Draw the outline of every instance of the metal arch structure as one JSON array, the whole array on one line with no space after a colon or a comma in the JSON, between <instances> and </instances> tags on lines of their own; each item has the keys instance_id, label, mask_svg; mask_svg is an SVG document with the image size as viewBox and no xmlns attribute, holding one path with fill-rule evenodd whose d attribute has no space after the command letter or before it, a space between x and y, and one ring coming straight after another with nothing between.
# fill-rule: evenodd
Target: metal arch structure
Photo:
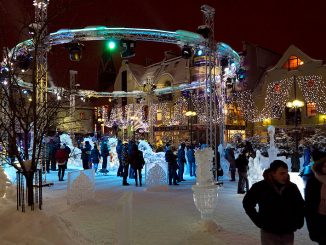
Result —
<instances>
[{"instance_id":1,"label":"metal arch structure","mask_svg":"<svg viewBox=\"0 0 326 245\"><path fill-rule=\"evenodd\" d=\"M47 98L47 92L56 92L64 90L56 87L47 88L47 52L51 46L77 42L105 40L113 39L118 40L124 39L136 41L148 41L175 44L181 46L187 45L194 48L199 48L205 50L206 60L206 77L204 82L195 82L178 86L173 86L162 89L156 89L152 92L157 95L169 93L176 91L188 90L195 89L199 87L205 87L206 94L207 144L214 149L216 145L217 103L215 98L218 94L216 90L216 80L215 68L217 64L217 60L226 57L231 58L238 68L240 64L240 57L231 47L224 43L215 43L214 38L214 23L215 9L207 5L200 7L204 17L204 23L209 27L210 33L209 38L205 39L202 35L184 30L168 31L153 29L116 27L112 28L103 26L92 26L79 29L62 29L48 35L46 25L48 0L34 0L35 12L35 21L44 25L39 34L43 40L38 47L35 48L35 40L30 39L16 45L9 53L10 56L14 56L16 52L22 49L31 51L36 50L37 78L38 84L37 89L38 101L42 102L46 102ZM97 92L89 90L80 90L76 93L80 96L91 97L141 97L146 96L146 92L140 91L125 92L119 91L110 93L106 92ZM23 87L32 88L32 84L21 81L20 85ZM223 94L222 93L218 100L220 110L223 102ZM223 114L221 119L220 124L223 124Z\"/></svg>"},{"instance_id":2,"label":"metal arch structure","mask_svg":"<svg viewBox=\"0 0 326 245\"><path fill-rule=\"evenodd\" d=\"M35 32L32 42L35 50L36 78L37 93L36 96L38 104L42 106L46 105L47 99L47 83L48 79L47 66L47 48L48 44L46 38L47 40L47 9L49 0L33 0L33 4L35 7L35 24L33 28ZM37 46L35 49L35 44Z\"/></svg>"},{"instance_id":3,"label":"metal arch structure","mask_svg":"<svg viewBox=\"0 0 326 245\"><path fill-rule=\"evenodd\" d=\"M114 39L118 40L125 39L137 41L148 41L166 43L175 44L181 46L186 45L201 48L205 48L205 39L199 34L183 30L177 30L174 32L154 29L134 28L114 27L96 26L94 27L87 27L80 29L61 29L56 32L50 34L47 39L47 44L50 46L64 44L72 42L95 41ZM34 50L33 40L29 39L24 41L20 43L16 46L16 50L24 48L30 50Z\"/></svg>"}]
</instances>

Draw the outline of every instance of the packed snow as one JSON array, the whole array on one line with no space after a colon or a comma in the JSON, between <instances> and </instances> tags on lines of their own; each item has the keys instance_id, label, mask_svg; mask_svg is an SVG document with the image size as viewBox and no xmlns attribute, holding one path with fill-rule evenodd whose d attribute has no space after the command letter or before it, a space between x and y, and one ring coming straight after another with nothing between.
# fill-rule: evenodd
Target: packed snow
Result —
<instances>
[{"instance_id":1,"label":"packed snow","mask_svg":"<svg viewBox=\"0 0 326 245\"><path fill-rule=\"evenodd\" d=\"M217 207L211 216L211 221L207 222L202 221L200 214L194 205L192 187L196 182L193 177L185 175L186 182L181 182L179 186L162 186L150 187L146 186L136 187L133 180L128 180L131 186L122 186L122 179L116 176L116 172L112 171L107 176L101 175L95 176L95 196L82 204L72 205L67 205L67 172L63 181L59 182L56 170L47 175L47 182L54 182L53 186L43 188L43 205L42 210L36 209L32 212L28 206L25 213L16 210L16 191L15 186L6 184L6 192L4 197L0 197L0 243L5 245L16 244L63 244L137 244L141 245L152 244L238 244L247 245L260 244L259 229L255 227L245 213L242 207L243 195L236 194L237 182L224 181L224 185L218 191ZM307 228L305 227L295 233L295 244L302 245L314 244L309 240ZM68 172L77 170L68 168Z\"/></svg>"}]
</instances>

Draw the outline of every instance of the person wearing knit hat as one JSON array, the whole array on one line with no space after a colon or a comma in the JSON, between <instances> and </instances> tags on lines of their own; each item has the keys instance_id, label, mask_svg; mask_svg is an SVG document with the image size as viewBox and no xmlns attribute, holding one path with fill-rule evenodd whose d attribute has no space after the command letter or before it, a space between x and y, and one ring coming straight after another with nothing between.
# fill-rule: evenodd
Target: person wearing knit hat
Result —
<instances>
[{"instance_id":1,"label":"person wearing knit hat","mask_svg":"<svg viewBox=\"0 0 326 245\"><path fill-rule=\"evenodd\" d=\"M326 244L326 157L323 157L315 162L315 163L312 167L313 176L308 180L305 190L305 198L306 218L307 226L309 233L310 239L320 244Z\"/></svg>"}]
</instances>

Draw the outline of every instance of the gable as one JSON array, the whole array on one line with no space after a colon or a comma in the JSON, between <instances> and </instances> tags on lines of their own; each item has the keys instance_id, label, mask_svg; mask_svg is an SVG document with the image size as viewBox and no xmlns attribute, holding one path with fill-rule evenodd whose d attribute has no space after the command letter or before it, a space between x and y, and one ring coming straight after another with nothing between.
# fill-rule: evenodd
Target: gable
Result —
<instances>
[{"instance_id":1,"label":"gable","mask_svg":"<svg viewBox=\"0 0 326 245\"><path fill-rule=\"evenodd\" d=\"M322 64L322 61L320 60L313 59L298 48L294 45L291 45L286 51L281 58L277 63L275 66L268 70L269 71L280 69L289 70L295 70L299 67L304 64L311 63L317 63L315 62Z\"/></svg>"}]
</instances>

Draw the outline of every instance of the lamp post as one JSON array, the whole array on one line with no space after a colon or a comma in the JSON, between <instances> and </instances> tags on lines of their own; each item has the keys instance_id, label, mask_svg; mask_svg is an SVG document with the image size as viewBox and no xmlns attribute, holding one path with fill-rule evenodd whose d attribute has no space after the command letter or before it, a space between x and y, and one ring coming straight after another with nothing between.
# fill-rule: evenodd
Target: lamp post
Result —
<instances>
[{"instance_id":1,"label":"lamp post","mask_svg":"<svg viewBox=\"0 0 326 245\"><path fill-rule=\"evenodd\" d=\"M297 99L296 96L296 78L294 75L294 100L286 103L286 107L291 108L293 108L295 111L295 116L294 114L295 120L295 155L294 157L298 158L298 133L297 129L298 123L298 109L302 108L304 106L304 102ZM293 170L293 165L292 168ZM296 167L298 167L297 165Z\"/></svg>"},{"instance_id":2,"label":"lamp post","mask_svg":"<svg viewBox=\"0 0 326 245\"><path fill-rule=\"evenodd\" d=\"M193 138L192 133L193 135L193 117L197 115L198 114L194 111L188 110L190 111L188 111L184 114L189 118L190 122L190 144L192 145Z\"/></svg>"}]
</instances>

